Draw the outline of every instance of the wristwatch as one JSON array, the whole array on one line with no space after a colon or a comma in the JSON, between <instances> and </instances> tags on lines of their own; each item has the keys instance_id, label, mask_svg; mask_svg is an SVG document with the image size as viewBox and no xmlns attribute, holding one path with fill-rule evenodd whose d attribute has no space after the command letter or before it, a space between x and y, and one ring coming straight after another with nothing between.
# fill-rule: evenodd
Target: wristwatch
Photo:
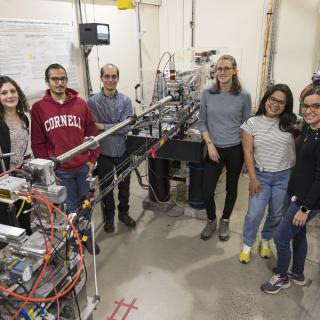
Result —
<instances>
[{"instance_id":1,"label":"wristwatch","mask_svg":"<svg viewBox=\"0 0 320 320\"><path fill-rule=\"evenodd\" d=\"M306 207L302 205L301 207L300 205L300 211L307 214L312 210L310 210Z\"/></svg>"}]
</instances>

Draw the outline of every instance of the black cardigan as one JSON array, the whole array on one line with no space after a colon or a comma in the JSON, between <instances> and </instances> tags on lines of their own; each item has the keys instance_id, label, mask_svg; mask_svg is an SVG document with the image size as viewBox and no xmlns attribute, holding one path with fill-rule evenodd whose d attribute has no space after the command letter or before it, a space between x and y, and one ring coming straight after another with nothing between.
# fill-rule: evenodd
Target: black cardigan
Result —
<instances>
[{"instance_id":1,"label":"black cardigan","mask_svg":"<svg viewBox=\"0 0 320 320\"><path fill-rule=\"evenodd\" d=\"M0 119L0 144L2 151L2 153L10 153L11 151L11 145L9 129L5 121L3 120L1 121ZM4 158L4 160L5 165L7 171L8 170L10 165L10 157L8 157ZM22 119L25 123L28 131L29 127L29 121L27 116L23 114ZM0 172L2 172L2 168L0 164Z\"/></svg>"},{"instance_id":2,"label":"black cardigan","mask_svg":"<svg viewBox=\"0 0 320 320\"><path fill-rule=\"evenodd\" d=\"M297 204L301 206L302 205L310 209L320 209L320 129L313 130L307 125L305 125L302 130L302 134L296 146L296 162L288 187L288 194L291 198L294 195L298 197Z\"/></svg>"},{"instance_id":3,"label":"black cardigan","mask_svg":"<svg viewBox=\"0 0 320 320\"><path fill-rule=\"evenodd\" d=\"M7 153L11 152L11 145L9 128L4 120L0 120L0 145L3 153ZM0 224L10 225L13 226L17 226L17 223L14 218L15 214L9 214L9 207L7 203L0 202ZM19 226L27 229L30 229L30 217L25 218L24 215L20 215L19 220ZM8 170L10 165L10 157L6 157L4 160L6 170ZM25 123L28 131L29 125L29 120L24 114L22 118ZM0 163L0 173L2 173L2 167ZM21 204L18 200L17 206L21 206ZM27 222L23 221L26 220Z\"/></svg>"}]
</instances>

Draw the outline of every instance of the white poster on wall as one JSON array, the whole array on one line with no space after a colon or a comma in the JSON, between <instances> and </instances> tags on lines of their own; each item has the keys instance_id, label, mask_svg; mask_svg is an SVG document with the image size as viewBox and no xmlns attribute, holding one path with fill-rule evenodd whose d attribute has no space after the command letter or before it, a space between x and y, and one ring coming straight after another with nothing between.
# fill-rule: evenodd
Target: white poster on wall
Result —
<instances>
[{"instance_id":1,"label":"white poster on wall","mask_svg":"<svg viewBox=\"0 0 320 320\"><path fill-rule=\"evenodd\" d=\"M46 67L53 63L58 63L66 68L69 80L68 86L76 90L80 89L79 75L77 73L77 57L76 53L74 28L71 22L59 22L45 21L0 19L0 75L5 75L14 79L21 87L29 100L43 96L46 87L44 74Z\"/></svg>"}]
</instances>

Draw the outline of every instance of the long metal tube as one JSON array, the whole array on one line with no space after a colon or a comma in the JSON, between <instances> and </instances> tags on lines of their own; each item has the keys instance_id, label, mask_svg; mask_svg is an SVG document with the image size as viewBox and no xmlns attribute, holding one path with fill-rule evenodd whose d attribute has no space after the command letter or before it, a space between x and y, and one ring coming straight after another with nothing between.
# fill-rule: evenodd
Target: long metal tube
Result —
<instances>
[{"instance_id":1,"label":"long metal tube","mask_svg":"<svg viewBox=\"0 0 320 320\"><path fill-rule=\"evenodd\" d=\"M85 142L82 144L57 157L58 162L63 162L82 152L87 150L92 147L96 147L100 144L98 142L111 135L115 133L121 129L133 123L133 119L131 118L127 119L102 133L94 137L90 137L90 140ZM135 119L138 119L151 112L159 108L165 104L170 102L174 98L171 96L167 96L151 106L151 107L147 109L142 111L136 115Z\"/></svg>"},{"instance_id":2,"label":"long metal tube","mask_svg":"<svg viewBox=\"0 0 320 320\"><path fill-rule=\"evenodd\" d=\"M142 49L142 36L141 27L140 4L138 1L136 4L136 22L137 26L138 46L138 64L139 82L140 86L141 98L140 97L142 109L144 109L144 83L143 74Z\"/></svg>"},{"instance_id":3,"label":"long metal tube","mask_svg":"<svg viewBox=\"0 0 320 320\"><path fill-rule=\"evenodd\" d=\"M174 135L187 120L191 118L198 108L196 108L190 113L171 128L166 134L165 140L160 143L158 142L163 138L160 138L155 142L148 144L148 150L145 151L144 155L140 156L139 159L130 164L130 166L120 174L105 188L102 191L101 189L99 194L93 202L93 206L99 203L102 199L104 197L120 183L122 182L127 175L141 164L152 152L152 150L157 150L170 138Z\"/></svg>"},{"instance_id":4,"label":"long metal tube","mask_svg":"<svg viewBox=\"0 0 320 320\"><path fill-rule=\"evenodd\" d=\"M85 56L84 47L81 45L79 45L80 50L81 54L80 55L82 68L81 66L81 69L83 77L84 90L86 99L88 99L90 95L89 94L89 89L87 75L87 71L88 65L87 65L85 60L86 60ZM82 23L83 23L82 10L81 4L81 0L76 0L75 2L76 16L78 27L77 25L78 36L80 39L80 35L79 24Z\"/></svg>"},{"instance_id":5,"label":"long metal tube","mask_svg":"<svg viewBox=\"0 0 320 320\"><path fill-rule=\"evenodd\" d=\"M274 82L273 74L274 68L274 63L276 51L276 37L278 21L279 9L279 1L281 0L275 0L274 3L273 11L272 16L272 27L270 41L269 58L267 70L266 81L266 87L269 88Z\"/></svg>"},{"instance_id":6,"label":"long metal tube","mask_svg":"<svg viewBox=\"0 0 320 320\"><path fill-rule=\"evenodd\" d=\"M191 19L190 23L191 31L191 48L194 49L195 45L195 24L196 8L196 4L195 0L192 0L192 6Z\"/></svg>"}]
</instances>

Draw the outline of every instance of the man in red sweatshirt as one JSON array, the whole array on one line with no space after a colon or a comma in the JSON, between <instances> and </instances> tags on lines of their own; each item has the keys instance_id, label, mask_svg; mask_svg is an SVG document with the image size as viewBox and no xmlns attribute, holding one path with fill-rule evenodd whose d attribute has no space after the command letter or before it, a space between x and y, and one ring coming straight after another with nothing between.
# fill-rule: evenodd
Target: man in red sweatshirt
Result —
<instances>
[{"instance_id":1,"label":"man in red sweatshirt","mask_svg":"<svg viewBox=\"0 0 320 320\"><path fill-rule=\"evenodd\" d=\"M32 126L31 139L32 149L35 157L45 159L52 157L56 157L83 143L85 137L91 136L95 136L97 132L91 112L84 101L77 96L77 92L67 87L68 80L66 71L64 67L58 64L50 64L45 71L45 79L49 89L47 89L43 98L32 106L31 117ZM67 197L66 202L67 208L67 212L76 212L81 203L81 199L89 194L89 184L86 179L88 175L94 168L97 159L99 155L99 148L96 149L86 151L62 163L56 175L61 184L65 186L67 190ZM89 252L92 253L92 241L90 236L85 244ZM96 245L96 254L100 248Z\"/></svg>"}]
</instances>

